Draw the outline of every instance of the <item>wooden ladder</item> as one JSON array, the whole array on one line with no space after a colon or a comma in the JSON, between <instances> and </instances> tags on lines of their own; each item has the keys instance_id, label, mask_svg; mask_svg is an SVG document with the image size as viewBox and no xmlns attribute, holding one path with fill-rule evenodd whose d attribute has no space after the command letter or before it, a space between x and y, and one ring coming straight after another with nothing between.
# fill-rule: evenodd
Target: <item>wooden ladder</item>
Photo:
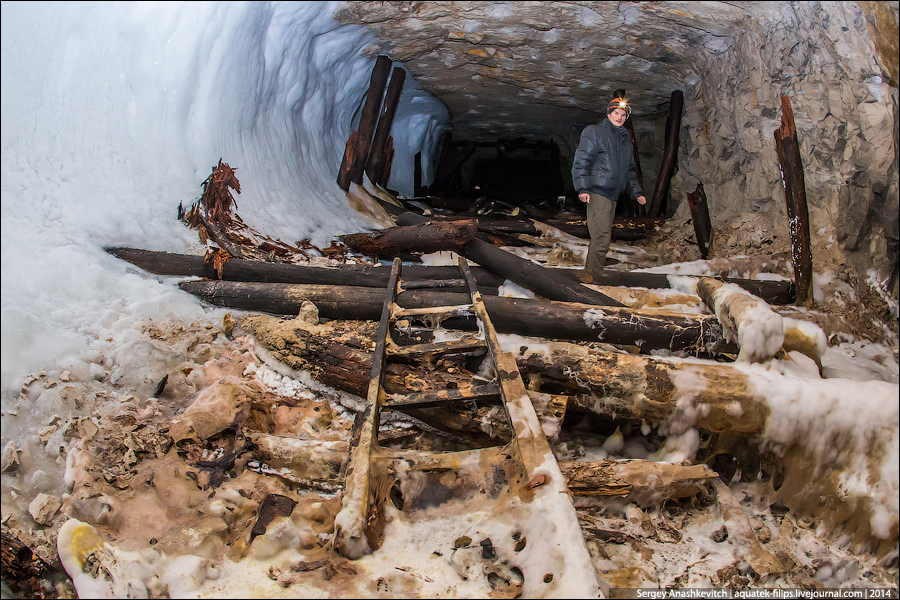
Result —
<instances>
[{"instance_id":1,"label":"wooden ladder","mask_svg":"<svg viewBox=\"0 0 900 600\"><path fill-rule=\"evenodd\" d=\"M516 477L506 479L517 494L528 502L538 499L549 504L563 502L566 506L553 505L552 512L556 521L552 529L561 549L564 545L572 567L587 579L587 590L596 584L596 577L583 541L571 497L523 382L513 354L502 351L497 336L466 260L460 256L459 267L462 279L430 282L404 282L401 278L402 261L394 259L379 327L365 409L357 417L351 434L349 463L345 474L342 507L335 521L334 547L347 558L356 559L373 551L379 544L371 531L377 518L378 505L386 501L390 492L383 483L390 478L390 470L400 462L405 468L439 470L459 469L462 463L479 465L482 470L499 469L504 457L515 463ZM428 407L454 402L465 402L499 395L506 410L512 430L512 439L502 446L450 452L429 452L383 448L379 443L378 434L381 408ZM493 378L489 381L442 390L404 394L388 393L384 387L385 367L391 359L426 357L473 352L486 351L493 367ZM393 335L399 321L414 319L442 320L451 316L475 316L479 331L462 339L406 345L397 345ZM407 289L459 286L465 284L471 301L466 305L405 309L396 304L398 295ZM498 479L495 473L486 477Z\"/></svg>"}]
</instances>

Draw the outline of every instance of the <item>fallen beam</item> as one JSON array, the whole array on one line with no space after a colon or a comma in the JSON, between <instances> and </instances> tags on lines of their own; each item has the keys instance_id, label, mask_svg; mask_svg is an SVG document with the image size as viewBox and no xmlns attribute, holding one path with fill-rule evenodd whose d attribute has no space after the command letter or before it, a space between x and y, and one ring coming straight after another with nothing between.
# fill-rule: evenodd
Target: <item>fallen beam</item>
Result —
<instances>
[{"instance_id":1,"label":"fallen beam","mask_svg":"<svg viewBox=\"0 0 900 600\"><path fill-rule=\"evenodd\" d=\"M384 288L391 269L381 266L352 264L328 267L244 260L228 260L223 267L221 280L269 283L325 284ZM108 253L154 274L173 276L190 276L220 279L212 264L205 263L202 256L180 254L120 247L105 248ZM777 305L791 304L794 300L794 284L789 281L757 280L721 277L724 281L735 283L770 304ZM601 275L596 285L664 289L672 287L669 278L674 275L608 270ZM437 280L454 278L459 274L456 266L428 266L406 265L403 272L409 280ZM505 278L481 267L469 266L483 294L496 294L496 288L503 284ZM592 283L581 269L553 269L544 267L580 283Z\"/></svg>"},{"instance_id":2,"label":"fallen beam","mask_svg":"<svg viewBox=\"0 0 900 600\"><path fill-rule=\"evenodd\" d=\"M460 254L489 270L526 288L547 299L568 302L576 302L594 305L614 307L623 305L618 302L559 273L544 268L530 261L519 257L478 239L475 239L459 250ZM397 225L409 225L426 223L430 219L410 212L398 216Z\"/></svg>"},{"instance_id":3,"label":"fallen beam","mask_svg":"<svg viewBox=\"0 0 900 600\"><path fill-rule=\"evenodd\" d=\"M369 256L391 258L399 252L418 252L429 253L441 251L455 251L473 240L479 227L478 219L464 219L453 221L433 221L419 225L391 227L371 233L359 233L339 236L339 240L352 250Z\"/></svg>"},{"instance_id":4,"label":"fallen beam","mask_svg":"<svg viewBox=\"0 0 900 600\"><path fill-rule=\"evenodd\" d=\"M715 318L708 315L667 315L624 308L597 307L590 305L519 298L484 296L485 305L498 332L554 339L603 342L612 344L637 345L644 349L664 349L697 353L736 353L736 346L725 341L721 326ZM213 305L280 315L298 315L305 300L311 302L318 308L320 317L331 319L378 320L383 304L383 289L325 285L269 284L217 281L187 281L179 284L180 288ZM403 309L468 304L466 294L418 290L408 290L398 296L397 302Z\"/></svg>"},{"instance_id":5,"label":"fallen beam","mask_svg":"<svg viewBox=\"0 0 900 600\"><path fill-rule=\"evenodd\" d=\"M390 267L353 264L327 267L245 260L228 260L222 268L222 280L267 283L322 284L384 288L387 284ZM160 275L220 279L212 264L204 263L204 256L188 255L119 247L105 248L109 254L133 264L148 272ZM442 280L458 277L459 273L457 266L425 266L409 265L404 267L404 273L409 280ZM503 278L479 267L470 267L482 293L490 293L490 287L496 295L496 288L504 283Z\"/></svg>"}]
</instances>

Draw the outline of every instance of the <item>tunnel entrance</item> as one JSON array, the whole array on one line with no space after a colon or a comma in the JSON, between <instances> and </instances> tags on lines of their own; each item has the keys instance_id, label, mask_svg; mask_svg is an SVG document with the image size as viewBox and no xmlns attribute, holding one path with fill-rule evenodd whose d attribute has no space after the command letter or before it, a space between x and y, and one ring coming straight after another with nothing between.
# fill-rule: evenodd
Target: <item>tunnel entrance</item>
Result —
<instances>
[{"instance_id":1,"label":"tunnel entrance","mask_svg":"<svg viewBox=\"0 0 900 600\"><path fill-rule=\"evenodd\" d=\"M521 137L513 139L500 138L494 141L453 141L452 132L447 131L441 139L433 182L426 186L422 184L421 157L417 154L415 169L415 197L428 197L430 202L447 209L484 212L484 207L493 204L513 209L518 207L527 213L556 218L560 212L570 212L581 217L585 216L586 206L579 201L571 179L571 157L564 156L556 140L543 141ZM622 194L617 200L616 217L641 217L639 206L626 194ZM635 155L639 179L643 185L639 159ZM645 196L651 193L644 188Z\"/></svg>"},{"instance_id":2,"label":"tunnel entrance","mask_svg":"<svg viewBox=\"0 0 900 600\"><path fill-rule=\"evenodd\" d=\"M473 202L495 201L515 207L536 207L548 211L555 211L562 207L566 199L566 186L561 164L559 146L553 141L534 141L522 137L515 139L499 139L495 141L452 141L452 133L448 132L442 137L433 184L422 187L420 177L416 181L415 195L437 197L440 203L457 208L470 208ZM418 163L416 172L421 173Z\"/></svg>"}]
</instances>

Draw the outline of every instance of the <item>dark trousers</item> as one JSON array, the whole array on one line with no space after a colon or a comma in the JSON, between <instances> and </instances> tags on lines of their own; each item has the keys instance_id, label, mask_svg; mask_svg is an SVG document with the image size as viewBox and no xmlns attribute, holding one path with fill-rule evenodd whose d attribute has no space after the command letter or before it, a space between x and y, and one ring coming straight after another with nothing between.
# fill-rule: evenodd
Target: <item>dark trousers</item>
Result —
<instances>
[{"instance_id":1,"label":"dark trousers","mask_svg":"<svg viewBox=\"0 0 900 600\"><path fill-rule=\"evenodd\" d=\"M601 273L606 263L606 256L611 240L611 231L616 209L616 203L610 199L598 194L590 193L590 201L587 207L587 224L591 238L584 269L587 274L592 276Z\"/></svg>"}]
</instances>

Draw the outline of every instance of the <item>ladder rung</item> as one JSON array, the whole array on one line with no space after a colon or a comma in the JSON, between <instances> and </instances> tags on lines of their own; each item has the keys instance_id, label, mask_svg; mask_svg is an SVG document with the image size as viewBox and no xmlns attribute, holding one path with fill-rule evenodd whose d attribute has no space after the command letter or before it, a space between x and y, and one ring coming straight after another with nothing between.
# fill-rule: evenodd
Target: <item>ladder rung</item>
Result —
<instances>
[{"instance_id":1,"label":"ladder rung","mask_svg":"<svg viewBox=\"0 0 900 600\"><path fill-rule=\"evenodd\" d=\"M400 346L390 340L385 346L385 352L393 356L413 357L431 354L445 354L465 352L488 347L484 339L480 339L473 338L469 339L465 339Z\"/></svg>"},{"instance_id":2,"label":"ladder rung","mask_svg":"<svg viewBox=\"0 0 900 600\"><path fill-rule=\"evenodd\" d=\"M449 306L425 307L421 308L403 309L395 304L392 314L395 319L443 313L449 316L458 315L471 315L473 310L473 304Z\"/></svg>"},{"instance_id":3,"label":"ladder rung","mask_svg":"<svg viewBox=\"0 0 900 600\"><path fill-rule=\"evenodd\" d=\"M385 394L382 407L389 408L414 407L418 408L434 406L454 401L466 400L497 395L501 393L500 385L494 383L467 386L459 388L404 394Z\"/></svg>"},{"instance_id":4,"label":"ladder rung","mask_svg":"<svg viewBox=\"0 0 900 600\"><path fill-rule=\"evenodd\" d=\"M401 290L414 289L445 288L465 287L466 283L464 279L448 279L444 280L424 280L402 281L400 285Z\"/></svg>"}]
</instances>

